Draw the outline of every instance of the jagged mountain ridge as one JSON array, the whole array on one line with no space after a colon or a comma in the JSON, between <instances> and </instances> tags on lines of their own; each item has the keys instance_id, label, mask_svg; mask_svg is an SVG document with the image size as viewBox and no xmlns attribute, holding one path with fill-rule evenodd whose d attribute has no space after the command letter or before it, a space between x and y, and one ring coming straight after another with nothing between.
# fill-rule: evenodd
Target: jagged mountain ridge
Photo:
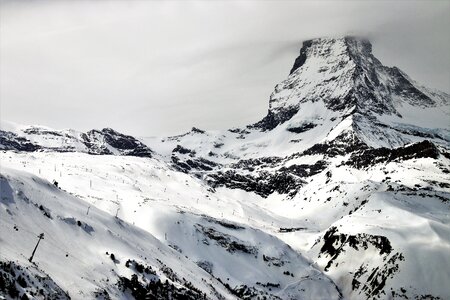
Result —
<instances>
[{"instance_id":1,"label":"jagged mountain ridge","mask_svg":"<svg viewBox=\"0 0 450 300\"><path fill-rule=\"evenodd\" d=\"M44 151L71 152L79 152L91 154L106 155L124 155L144 157L152 157L152 150L137 139L131 136L120 133L110 128L105 128L101 130L91 130L85 133L72 130L55 130L41 126L19 126L11 124L4 124L5 129L10 130L0 130L0 148L4 150L35 151L39 150Z\"/></svg>"},{"instance_id":2,"label":"jagged mountain ridge","mask_svg":"<svg viewBox=\"0 0 450 300\"><path fill-rule=\"evenodd\" d=\"M259 235L248 235L246 226L261 230L280 239L309 258L320 271L332 278L345 298L449 298L450 292L445 284L450 276L442 265L450 265L448 253L450 232L448 214L450 193L449 128L448 95L422 87L397 68L384 67L371 53L370 43L365 40L348 37L339 39L318 39L305 42L288 78L276 87L270 99L268 115L261 121L246 127L213 132L195 128L183 135L158 139L141 139L141 143L153 151L153 161L132 161L133 157L124 157L125 161L108 161L112 168L100 163L95 164L96 159L73 153L80 166L63 166L71 173L62 183L67 190L114 215L117 203L121 205L123 219L137 225L200 264L223 282L229 278L233 292L272 296L285 295L298 296L297 286L287 293L282 294L290 285L275 272L264 278L268 282L245 282L248 289L242 289L247 275L230 270L221 258L241 259L236 253L220 252L214 255L196 255L206 249L235 246L243 252L258 248ZM56 147L42 146L44 142L34 139L21 129L15 134L39 147L34 154L3 152L2 158L8 166L29 171L50 180L59 174L50 170L44 171L44 161L58 166L69 158ZM254 260L277 266L284 255L278 251L269 255L263 246ZM231 227L230 231L211 226L209 221L199 221L199 214L210 216ZM151 225L144 216L153 216L162 211L168 212L159 219L164 225ZM143 174L139 175L126 173L130 163ZM87 177L95 179L94 189L85 189ZM106 154L123 154L119 151L104 152L80 150L85 153ZM205 242L197 243L192 234L205 236ZM78 151L67 139L66 149ZM121 189L133 191L125 196L119 196ZM165 240L164 231L177 237ZM167 181L163 187L160 181L167 176ZM13 144L8 131L6 140Z\"/></svg>"}]
</instances>

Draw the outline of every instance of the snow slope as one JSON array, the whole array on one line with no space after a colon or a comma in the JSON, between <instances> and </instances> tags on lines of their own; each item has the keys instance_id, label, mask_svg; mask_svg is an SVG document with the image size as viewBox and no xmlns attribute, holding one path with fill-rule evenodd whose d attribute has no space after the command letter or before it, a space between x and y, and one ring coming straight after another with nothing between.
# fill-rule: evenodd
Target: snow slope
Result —
<instances>
[{"instance_id":1,"label":"snow slope","mask_svg":"<svg viewBox=\"0 0 450 300\"><path fill-rule=\"evenodd\" d=\"M402 295L402 288L408 296L432 294L444 299L449 295L445 283L449 277L447 269L432 267L448 261L449 207L448 203L450 180L444 171L450 167L447 159L444 166L429 158L409 160L371 167L367 170L359 170L336 161L328 170L311 177L295 197L289 200L276 193L264 198L251 192L221 188L213 190L199 179L167 167L165 163L155 159L114 156L96 156L74 153L23 153L3 152L2 167L26 170L49 180L56 179L62 189L70 192L109 213L110 219L117 211L120 218L151 233L164 243L188 257L191 262L201 265L236 290L243 285L256 287L258 294L270 293L284 299L291 295L285 289L302 290L301 285L291 285L303 278L325 278L316 268L324 270L340 287L345 295L357 298L364 294L363 290L350 288L356 272L362 267L371 272L393 256L403 257L394 263L400 267L387 282L386 288ZM333 234L385 236L392 249L390 253L374 259L380 250L373 245L365 250L361 246L357 249L365 254L360 257L352 252L353 248L346 244L347 249L334 258L332 266L325 269L332 257L322 249L327 240L325 236L333 227L339 230ZM420 275L422 286L407 284L410 274ZM280 284L280 288L267 289L260 284ZM368 273L355 279L367 285ZM330 298L334 289L331 283L325 299ZM417 265L417 255L429 263ZM311 285L304 291L315 292ZM285 243L290 245L299 252L292 251ZM398 219L404 220L400 229ZM323 291L325 287L321 283L318 288ZM302 252L307 258L298 255Z\"/></svg>"},{"instance_id":2,"label":"snow slope","mask_svg":"<svg viewBox=\"0 0 450 300\"><path fill-rule=\"evenodd\" d=\"M229 199L222 200L210 193L202 182L188 175L164 168L165 164L154 159L113 156L93 156L75 153L52 154L43 152L30 155L5 151L2 155L2 171L12 178L5 181L5 186L17 177L27 185L33 186L38 178L11 170L23 169L50 180L56 179L62 191L45 181L25 192L11 188L31 202L13 200L27 207L18 207L12 218L7 218L2 233L6 240L13 240L14 226L27 231L27 241L18 247L16 241L11 245L5 245L5 249L10 248L3 260L14 260L17 253L27 253L34 241L32 237L37 235L36 224L46 235L55 236L47 246L53 247L61 234L62 244L52 251L41 248L43 258L52 257L58 253L62 259L67 252L77 258L72 262L83 262L78 269L74 267L66 276L89 273L89 282L73 283L69 290L64 272L67 268L63 262L43 262L39 267L47 272L63 289L67 289L72 296L84 291L87 297L92 296L93 288L106 289L111 297L120 297L120 293L113 287L95 283L103 279L130 273L120 273L124 267L112 262L105 252L113 252L121 264L130 259L142 262L157 270L158 262L145 260L146 255L161 260L181 278L202 278L213 284L214 289L227 298L234 298L223 290L226 283L237 294L248 294L285 299L296 299L313 295L319 299L340 299L340 294L333 282L325 276L308 260L280 240L271 235L243 224L224 222L222 208L232 204L238 210L240 203ZM170 254L173 261L189 259L189 263L179 265L191 267L189 276L164 260ZM2 189L5 216L11 212L8 195L4 196L8 187ZM242 212L236 214L236 220L244 220L252 208L244 208ZM211 297L212 291L190 279L194 287L206 292ZM79 219L85 227L92 228L85 232L75 225ZM99 257L103 258L99 266L92 267L91 257L96 262ZM67 205L71 200L76 203L76 211ZM181 194L188 185L192 192L187 195ZM46 218L42 211L48 211L53 219ZM193 203L198 200L198 206L190 207L187 202ZM15 217L20 211L26 221ZM41 196L36 194L47 190L52 192ZM69 241L77 240L78 247L74 247ZM117 266L113 273L108 272L111 266ZM130 222L146 231L137 230ZM215 278L223 283L218 288ZM37 209L42 202L45 210ZM199 214L205 212L217 218ZM105 212L97 211L96 207L102 208ZM57 220L58 224L45 224ZM162 245L153 235L167 245ZM20 262L25 265L25 255ZM201 267L205 268L213 277L205 272ZM68 195L66 190L78 197ZM90 205L89 216L85 215ZM116 212L120 219L113 217ZM176 250L168 251L168 246ZM49 203L47 199L56 199ZM60 232L51 231L50 227ZM87 254L85 248L91 249Z\"/></svg>"},{"instance_id":3,"label":"snow slope","mask_svg":"<svg viewBox=\"0 0 450 300\"><path fill-rule=\"evenodd\" d=\"M190 284L210 298L233 298L223 286L191 261L163 244L149 233L100 210L57 188L49 182L30 174L2 167L1 182L1 261L11 261L34 272L45 272L64 291L72 298L94 298L95 292L100 293L106 291L109 296L116 299L128 299L127 292L122 291L116 284L120 276L129 277L133 274L137 274L142 282L159 279L163 281L167 279L176 286L189 289ZM125 266L126 260L132 260L150 268L155 274L141 274L137 271ZM39 233L44 233L44 237L37 250L32 264L28 261ZM29 297L31 288L24 288ZM28 287L34 284L28 281ZM172 270L177 277L171 275ZM58 295L64 298L67 295Z\"/></svg>"}]
</instances>

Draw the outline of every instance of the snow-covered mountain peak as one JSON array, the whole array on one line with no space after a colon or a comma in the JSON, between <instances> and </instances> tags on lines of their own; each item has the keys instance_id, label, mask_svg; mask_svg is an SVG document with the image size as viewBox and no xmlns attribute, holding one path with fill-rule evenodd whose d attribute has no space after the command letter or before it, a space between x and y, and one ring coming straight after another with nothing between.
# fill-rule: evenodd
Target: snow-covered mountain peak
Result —
<instances>
[{"instance_id":1,"label":"snow-covered mountain peak","mask_svg":"<svg viewBox=\"0 0 450 300\"><path fill-rule=\"evenodd\" d=\"M348 129L355 132L356 137L372 147L396 147L411 142L409 138L399 137L398 132L389 134L387 139L383 138L384 134L378 125L384 128L401 123L410 127L447 128L430 119L426 126L417 123L424 111L433 111L440 116L433 120L449 120L447 107L450 103L450 95L424 87L413 80L397 67L385 67L372 53L372 45L367 39L354 37L345 37L341 38L321 38L305 41L288 77L275 87L274 91L270 97L268 113L262 120L247 127L264 131L270 131L282 124L288 129L317 124L333 123L332 128L343 128L343 121ZM347 115L354 115L349 124Z\"/></svg>"},{"instance_id":2,"label":"snow-covered mountain peak","mask_svg":"<svg viewBox=\"0 0 450 300\"><path fill-rule=\"evenodd\" d=\"M370 41L346 36L339 39L328 38L306 41L288 77L276 87L270 99L268 115L261 121L243 128L211 131L195 128L184 134L170 137L137 139L108 128L83 132L0 122L0 299L35 298L38 292L47 298L126 299L443 299L449 299L450 231L450 125L449 95L422 86L395 67L386 67L373 56ZM33 262L30 255L41 233L45 235Z\"/></svg>"},{"instance_id":3,"label":"snow-covered mountain peak","mask_svg":"<svg viewBox=\"0 0 450 300\"><path fill-rule=\"evenodd\" d=\"M266 130L271 129L284 122L291 119L301 108L302 103L323 101L328 109L335 111L344 111L353 107L357 108L352 112L368 115L376 114L401 115L397 108L405 104L423 107L441 106L450 103L450 95L430 90L418 84L396 67L385 67L372 53L372 44L364 38L345 37L343 38L321 38L305 41L287 79L277 85L270 98L268 115L260 122L255 125Z\"/></svg>"},{"instance_id":4,"label":"snow-covered mountain peak","mask_svg":"<svg viewBox=\"0 0 450 300\"><path fill-rule=\"evenodd\" d=\"M265 130L269 130L290 119L298 112L302 103L309 102L325 101L327 107L336 108L343 108L337 105L337 99L345 100L345 97L350 93L356 66L352 60L347 49L346 40L342 39L321 38L313 40L305 41L287 79L278 84L270 97L268 115L260 122L254 125Z\"/></svg>"},{"instance_id":5,"label":"snow-covered mountain peak","mask_svg":"<svg viewBox=\"0 0 450 300\"><path fill-rule=\"evenodd\" d=\"M300 51L300 55L296 60L289 74L293 73L298 69L309 59L315 58L318 59L327 59L331 56L348 55L355 57L359 56L371 59L372 53L372 46L369 40L363 38L359 38L347 36L342 38L320 38L304 41Z\"/></svg>"}]
</instances>

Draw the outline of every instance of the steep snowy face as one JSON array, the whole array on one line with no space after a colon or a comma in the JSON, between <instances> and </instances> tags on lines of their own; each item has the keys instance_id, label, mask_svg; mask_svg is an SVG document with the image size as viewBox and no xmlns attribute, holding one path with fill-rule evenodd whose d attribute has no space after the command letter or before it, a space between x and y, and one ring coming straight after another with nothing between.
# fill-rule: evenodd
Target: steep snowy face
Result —
<instances>
[{"instance_id":1,"label":"steep snowy face","mask_svg":"<svg viewBox=\"0 0 450 300\"><path fill-rule=\"evenodd\" d=\"M305 41L287 79L277 85L270 98L268 114L264 119L252 126L264 130L270 130L287 121L295 118L306 102L317 102L322 101L329 110L370 116L375 115L396 115L401 117L398 107L409 105L421 107L428 107L448 105L450 98L448 94L432 91L417 84L398 68L383 66L379 60L373 56L371 43L364 39L349 37L337 38L322 38Z\"/></svg>"},{"instance_id":2,"label":"steep snowy face","mask_svg":"<svg viewBox=\"0 0 450 300\"><path fill-rule=\"evenodd\" d=\"M348 51L347 45L344 39L318 39L304 42L300 55L296 60L293 68L289 77L275 88L275 92L271 95L268 109L275 113L284 108L296 106L307 101L317 101L320 99L324 100L328 107L337 109L344 105L352 105L353 103L346 103L342 101L350 92L355 71L356 64L352 61Z\"/></svg>"},{"instance_id":3,"label":"steep snowy face","mask_svg":"<svg viewBox=\"0 0 450 300\"><path fill-rule=\"evenodd\" d=\"M322 100L331 108L342 108L342 101L350 93L356 65L349 56L345 39L317 39L304 42L300 51L300 55L296 60L288 78L276 86L274 91L270 97L268 115L261 121L254 125L265 130L269 130L290 119L299 111L301 104L309 101L314 102Z\"/></svg>"}]
</instances>

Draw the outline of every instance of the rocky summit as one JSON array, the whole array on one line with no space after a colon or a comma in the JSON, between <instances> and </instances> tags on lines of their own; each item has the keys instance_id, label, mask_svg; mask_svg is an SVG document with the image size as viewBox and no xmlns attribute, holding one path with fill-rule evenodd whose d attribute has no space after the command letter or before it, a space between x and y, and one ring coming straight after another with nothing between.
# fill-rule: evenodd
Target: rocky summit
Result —
<instances>
[{"instance_id":1,"label":"rocky summit","mask_svg":"<svg viewBox=\"0 0 450 300\"><path fill-rule=\"evenodd\" d=\"M0 228L0 295L7 299L23 297L70 299L356 299L450 299L450 259L450 95L422 86L396 67L386 67L373 55L371 42L355 37L321 38L305 41L286 79L277 85L268 102L268 112L260 121L243 127L220 131L195 129L177 136L150 138L131 137L108 128L84 133L73 130L57 130L40 126L26 126L3 122L0 133L1 183ZM32 260L31 254L42 232L44 236Z\"/></svg>"}]
</instances>

